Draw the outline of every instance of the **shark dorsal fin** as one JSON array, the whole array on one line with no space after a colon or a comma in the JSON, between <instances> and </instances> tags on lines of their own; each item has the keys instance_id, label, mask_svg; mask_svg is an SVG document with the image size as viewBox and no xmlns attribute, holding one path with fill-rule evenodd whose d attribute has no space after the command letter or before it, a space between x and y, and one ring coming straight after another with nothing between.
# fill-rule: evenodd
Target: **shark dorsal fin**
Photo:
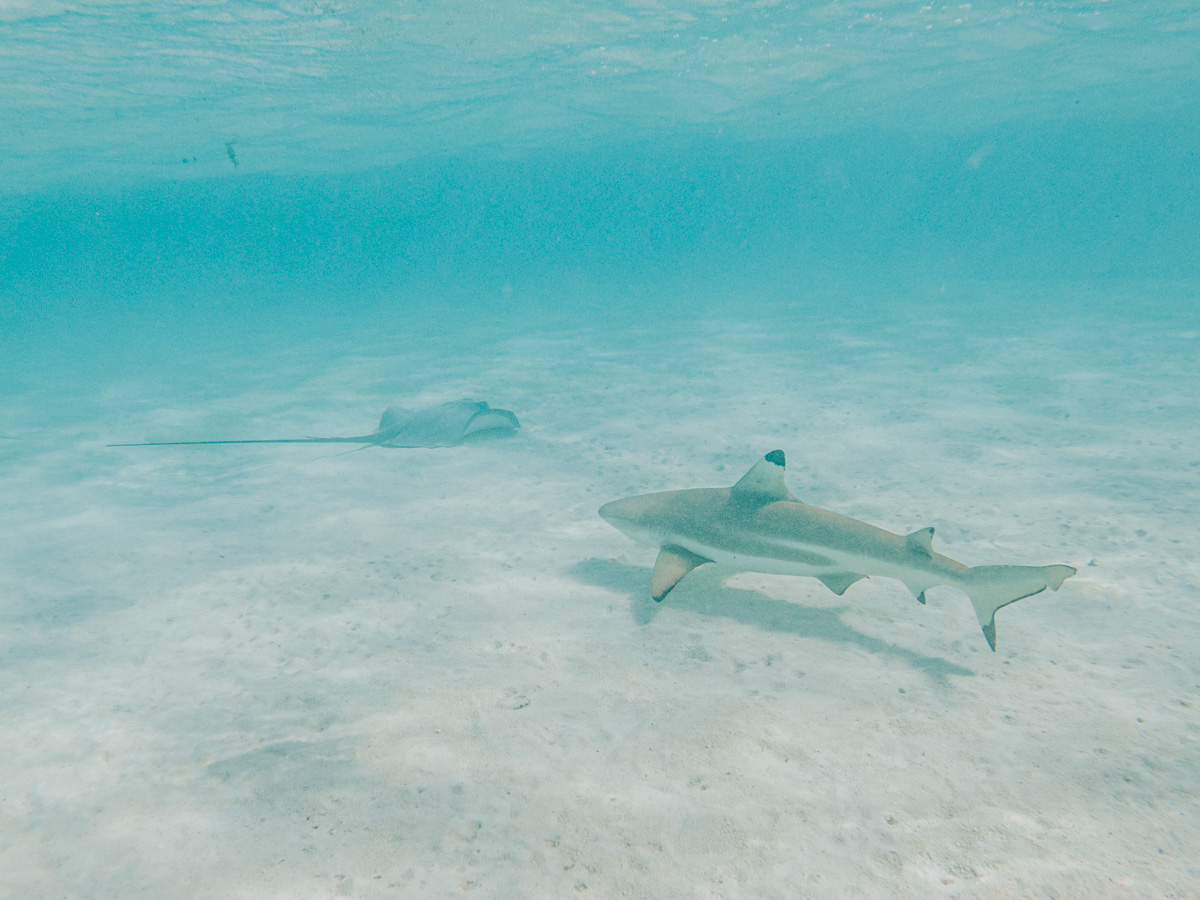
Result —
<instances>
[{"instance_id":1,"label":"shark dorsal fin","mask_svg":"<svg viewBox=\"0 0 1200 900\"><path fill-rule=\"evenodd\" d=\"M932 557L933 552L932 543L934 532L934 527L927 527L916 531L906 536L905 540L908 548L916 551L926 556Z\"/></svg>"},{"instance_id":2,"label":"shark dorsal fin","mask_svg":"<svg viewBox=\"0 0 1200 900\"><path fill-rule=\"evenodd\" d=\"M735 497L752 498L763 503L794 499L787 489L785 482L785 456L782 450L775 450L763 456L732 488L732 492Z\"/></svg>"}]
</instances>

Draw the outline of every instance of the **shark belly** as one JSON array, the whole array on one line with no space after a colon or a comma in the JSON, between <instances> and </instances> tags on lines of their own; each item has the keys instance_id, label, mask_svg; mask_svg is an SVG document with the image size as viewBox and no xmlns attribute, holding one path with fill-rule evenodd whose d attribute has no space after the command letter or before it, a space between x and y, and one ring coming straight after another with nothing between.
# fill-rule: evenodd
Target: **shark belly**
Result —
<instances>
[{"instance_id":1,"label":"shark belly","mask_svg":"<svg viewBox=\"0 0 1200 900\"><path fill-rule=\"evenodd\" d=\"M824 578L841 575L887 577L902 581L916 596L935 584L957 584L958 580L952 572L939 572L890 560L869 552L852 552L844 549L792 541L764 541L765 549L757 552L749 548L722 546L711 542L674 534L663 543L681 547L722 567L735 571L749 571L770 574Z\"/></svg>"},{"instance_id":2,"label":"shark belly","mask_svg":"<svg viewBox=\"0 0 1200 900\"><path fill-rule=\"evenodd\" d=\"M679 546L724 568L773 574L811 576L843 571L834 556L823 548L798 545L778 546L764 542L761 548L746 547L744 542L735 540L725 541L707 539L686 535L669 535L663 543Z\"/></svg>"},{"instance_id":3,"label":"shark belly","mask_svg":"<svg viewBox=\"0 0 1200 900\"><path fill-rule=\"evenodd\" d=\"M711 547L699 542L681 542L680 545L722 567L742 571L751 571L771 574L788 575L815 576L840 570L828 556L817 553L805 553L790 559L755 554L750 552Z\"/></svg>"}]
</instances>

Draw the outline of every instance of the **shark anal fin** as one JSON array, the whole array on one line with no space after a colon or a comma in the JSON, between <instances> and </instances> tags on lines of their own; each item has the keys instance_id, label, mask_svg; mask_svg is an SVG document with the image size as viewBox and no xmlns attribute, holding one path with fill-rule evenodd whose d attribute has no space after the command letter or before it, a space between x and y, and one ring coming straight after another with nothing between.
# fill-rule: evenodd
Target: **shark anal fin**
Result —
<instances>
[{"instance_id":1,"label":"shark anal fin","mask_svg":"<svg viewBox=\"0 0 1200 900\"><path fill-rule=\"evenodd\" d=\"M785 479L785 456L782 450L775 450L767 454L748 470L744 476L730 489L734 497L764 504L777 501L795 499L786 488Z\"/></svg>"},{"instance_id":2,"label":"shark anal fin","mask_svg":"<svg viewBox=\"0 0 1200 900\"><path fill-rule=\"evenodd\" d=\"M817 576L820 581L831 591L841 597L850 586L866 576L852 573L835 573L826 575Z\"/></svg>"},{"instance_id":3,"label":"shark anal fin","mask_svg":"<svg viewBox=\"0 0 1200 900\"><path fill-rule=\"evenodd\" d=\"M932 541L934 534L934 527L928 527L915 531L904 538L909 549L914 550L927 557L932 557L933 552Z\"/></svg>"},{"instance_id":4,"label":"shark anal fin","mask_svg":"<svg viewBox=\"0 0 1200 900\"><path fill-rule=\"evenodd\" d=\"M661 549L654 567L651 586L653 599L659 603L683 577L695 568L710 561L680 547L669 545Z\"/></svg>"}]
</instances>

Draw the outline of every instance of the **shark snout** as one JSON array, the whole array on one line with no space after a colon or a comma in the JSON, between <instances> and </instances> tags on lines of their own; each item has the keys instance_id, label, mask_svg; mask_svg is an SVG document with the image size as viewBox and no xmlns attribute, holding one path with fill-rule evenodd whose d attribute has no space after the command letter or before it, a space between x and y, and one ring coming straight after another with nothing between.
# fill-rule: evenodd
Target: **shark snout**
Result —
<instances>
[{"instance_id":1,"label":"shark snout","mask_svg":"<svg viewBox=\"0 0 1200 900\"><path fill-rule=\"evenodd\" d=\"M638 498L617 499L600 507L599 515L607 522L619 531L632 539L641 543L652 544L654 543Z\"/></svg>"},{"instance_id":2,"label":"shark snout","mask_svg":"<svg viewBox=\"0 0 1200 900\"><path fill-rule=\"evenodd\" d=\"M620 529L619 523L629 519L631 511L627 510L628 503L623 500L616 500L603 505L599 510L599 515L607 522Z\"/></svg>"}]
</instances>

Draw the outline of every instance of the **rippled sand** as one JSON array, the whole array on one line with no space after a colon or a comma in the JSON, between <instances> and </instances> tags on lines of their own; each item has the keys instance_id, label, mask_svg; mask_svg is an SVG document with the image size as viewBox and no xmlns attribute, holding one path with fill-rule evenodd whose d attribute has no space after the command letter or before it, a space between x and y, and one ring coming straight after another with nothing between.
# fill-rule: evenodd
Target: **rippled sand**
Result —
<instances>
[{"instance_id":1,"label":"rippled sand","mask_svg":"<svg viewBox=\"0 0 1200 900\"><path fill-rule=\"evenodd\" d=\"M256 352L195 346L159 381L126 375L32 380L0 402L3 430L25 440L0 443L0 880L15 897L163 897L626 896L649 897L1151 897L1200 891L1187 846L1198 845L1196 743L1200 728L1193 663L1200 644L1194 515L1199 496L1197 331L1178 319L1078 311L1127 306L1111 287L1079 288L1068 311L1001 312L1024 287L974 284L935 298L875 298L871 315L838 314L803 297L658 321L630 306L577 321L527 310L472 324L424 322L382 329L332 321L322 335ZM939 550L968 563L1070 563L1081 570L1060 592L1023 600L998 614L999 653L990 653L964 595L939 587L921 608L898 582L868 579L837 598L815 580L698 570L658 606L647 598L653 552L627 540L594 515L604 500L647 490L730 484L761 453L786 449L791 489L803 499L903 533L933 524ZM415 406L463 396L514 409L525 426L517 437L444 450L337 452L318 446L105 449L114 440L354 433L392 400Z\"/></svg>"}]
</instances>

